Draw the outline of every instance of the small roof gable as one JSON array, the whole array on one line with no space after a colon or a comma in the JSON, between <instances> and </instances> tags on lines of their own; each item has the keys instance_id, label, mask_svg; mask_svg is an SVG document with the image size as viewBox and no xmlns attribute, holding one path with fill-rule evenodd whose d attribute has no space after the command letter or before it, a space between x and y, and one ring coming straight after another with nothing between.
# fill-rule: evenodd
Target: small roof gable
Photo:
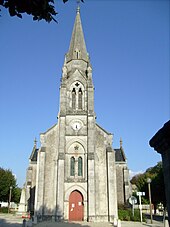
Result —
<instances>
[{"instance_id":1,"label":"small roof gable","mask_svg":"<svg viewBox=\"0 0 170 227\"><path fill-rule=\"evenodd\" d=\"M31 154L30 159L32 161L37 161L37 159L38 149L36 148L35 150L34 148Z\"/></svg>"},{"instance_id":2,"label":"small roof gable","mask_svg":"<svg viewBox=\"0 0 170 227\"><path fill-rule=\"evenodd\" d=\"M115 151L115 161L118 162L126 162L126 157L122 148L118 148L120 149L114 149Z\"/></svg>"},{"instance_id":3,"label":"small roof gable","mask_svg":"<svg viewBox=\"0 0 170 227\"><path fill-rule=\"evenodd\" d=\"M37 142L35 138L34 143L34 144L32 152L29 159L31 160L29 161L37 161L37 155L38 151L37 146Z\"/></svg>"}]
</instances>

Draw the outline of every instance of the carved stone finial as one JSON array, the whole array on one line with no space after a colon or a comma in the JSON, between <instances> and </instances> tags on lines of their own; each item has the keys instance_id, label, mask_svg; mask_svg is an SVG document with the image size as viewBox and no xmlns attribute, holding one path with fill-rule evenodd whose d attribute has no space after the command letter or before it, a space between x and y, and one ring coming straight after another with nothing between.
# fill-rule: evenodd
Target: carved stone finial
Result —
<instances>
[{"instance_id":1,"label":"carved stone finial","mask_svg":"<svg viewBox=\"0 0 170 227\"><path fill-rule=\"evenodd\" d=\"M80 5L80 0L77 0L77 13L80 13L80 8L79 3Z\"/></svg>"},{"instance_id":2,"label":"carved stone finial","mask_svg":"<svg viewBox=\"0 0 170 227\"><path fill-rule=\"evenodd\" d=\"M64 65L62 69L63 77L66 77L67 73L67 67Z\"/></svg>"},{"instance_id":3,"label":"carved stone finial","mask_svg":"<svg viewBox=\"0 0 170 227\"><path fill-rule=\"evenodd\" d=\"M120 138L120 148L121 148L123 143L122 138Z\"/></svg>"},{"instance_id":4,"label":"carved stone finial","mask_svg":"<svg viewBox=\"0 0 170 227\"><path fill-rule=\"evenodd\" d=\"M38 146L37 145L37 141L35 136L34 143L34 147Z\"/></svg>"}]
</instances>

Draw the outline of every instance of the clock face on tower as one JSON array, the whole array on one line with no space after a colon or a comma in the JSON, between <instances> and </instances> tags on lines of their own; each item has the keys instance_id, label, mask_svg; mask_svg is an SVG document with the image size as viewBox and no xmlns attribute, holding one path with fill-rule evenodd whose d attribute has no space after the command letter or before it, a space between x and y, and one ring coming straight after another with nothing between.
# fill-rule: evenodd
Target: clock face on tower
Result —
<instances>
[{"instance_id":1,"label":"clock face on tower","mask_svg":"<svg viewBox=\"0 0 170 227\"><path fill-rule=\"evenodd\" d=\"M75 122L72 122L71 127L74 128L72 129L76 131L80 130L81 126L82 128L82 123L78 121L73 121Z\"/></svg>"}]
</instances>

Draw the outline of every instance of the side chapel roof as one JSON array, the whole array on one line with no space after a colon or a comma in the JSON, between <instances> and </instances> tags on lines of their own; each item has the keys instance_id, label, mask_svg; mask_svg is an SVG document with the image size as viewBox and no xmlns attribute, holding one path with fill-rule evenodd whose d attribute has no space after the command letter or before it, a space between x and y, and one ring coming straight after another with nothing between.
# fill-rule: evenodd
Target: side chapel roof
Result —
<instances>
[{"instance_id":1,"label":"side chapel roof","mask_svg":"<svg viewBox=\"0 0 170 227\"><path fill-rule=\"evenodd\" d=\"M122 139L120 139L120 148L118 149L114 149L115 151L115 161L118 162L126 162L126 158L122 145Z\"/></svg>"},{"instance_id":2,"label":"side chapel roof","mask_svg":"<svg viewBox=\"0 0 170 227\"><path fill-rule=\"evenodd\" d=\"M37 142L35 138L34 142L34 146L31 154L29 159L31 160L29 161L37 161L37 154L39 149L37 147L37 143L36 145Z\"/></svg>"},{"instance_id":3,"label":"side chapel roof","mask_svg":"<svg viewBox=\"0 0 170 227\"><path fill-rule=\"evenodd\" d=\"M126 162L126 158L123 150L121 148L119 149L114 149L115 151L115 161L118 162Z\"/></svg>"}]
</instances>

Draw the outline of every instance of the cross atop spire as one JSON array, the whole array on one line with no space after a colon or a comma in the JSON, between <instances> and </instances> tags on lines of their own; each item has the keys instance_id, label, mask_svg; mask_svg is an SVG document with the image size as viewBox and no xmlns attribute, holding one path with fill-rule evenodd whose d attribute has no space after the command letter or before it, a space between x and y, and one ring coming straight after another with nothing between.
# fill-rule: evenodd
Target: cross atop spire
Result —
<instances>
[{"instance_id":1,"label":"cross atop spire","mask_svg":"<svg viewBox=\"0 0 170 227\"><path fill-rule=\"evenodd\" d=\"M80 0L77 0L77 13L80 13Z\"/></svg>"},{"instance_id":2,"label":"cross atop spire","mask_svg":"<svg viewBox=\"0 0 170 227\"><path fill-rule=\"evenodd\" d=\"M77 13L80 13L80 6L78 4L77 9Z\"/></svg>"}]
</instances>

